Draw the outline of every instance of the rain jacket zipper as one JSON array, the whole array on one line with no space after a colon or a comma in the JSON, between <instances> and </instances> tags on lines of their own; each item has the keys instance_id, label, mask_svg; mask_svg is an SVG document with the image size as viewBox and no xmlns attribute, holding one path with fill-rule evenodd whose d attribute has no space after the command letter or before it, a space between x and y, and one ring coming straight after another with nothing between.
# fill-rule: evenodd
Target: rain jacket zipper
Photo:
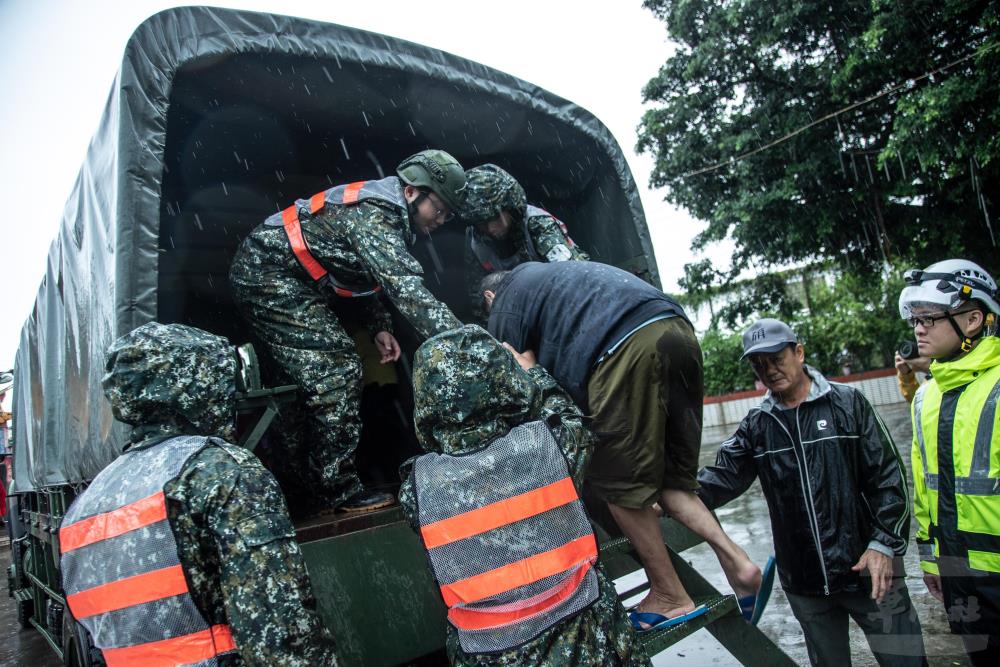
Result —
<instances>
[{"instance_id":1,"label":"rain jacket zipper","mask_svg":"<svg viewBox=\"0 0 1000 667\"><path fill-rule=\"evenodd\" d=\"M805 451L801 444L801 433L798 416L799 407L796 405L795 412L796 431L799 438L799 442L793 437L781 419L769 411L766 411L779 425L789 438L792 444L792 449L796 456L807 511L810 521L810 526L815 542L824 582L824 594L829 596L830 592L827 572L821 543L811 487L805 465Z\"/></svg>"}]
</instances>

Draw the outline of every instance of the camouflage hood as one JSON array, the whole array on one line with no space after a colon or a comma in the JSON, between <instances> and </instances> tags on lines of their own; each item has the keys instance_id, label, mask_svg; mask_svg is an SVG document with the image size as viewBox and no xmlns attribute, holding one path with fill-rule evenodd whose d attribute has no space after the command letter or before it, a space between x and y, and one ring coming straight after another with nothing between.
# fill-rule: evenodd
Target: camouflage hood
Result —
<instances>
[{"instance_id":1,"label":"camouflage hood","mask_svg":"<svg viewBox=\"0 0 1000 667\"><path fill-rule=\"evenodd\" d=\"M516 223L523 220L527 205L526 195L520 184L506 171L494 164L485 164L466 171L466 197L464 205L459 212L459 216L464 224L473 225L493 219L499 216L502 210L507 210L514 216Z\"/></svg>"},{"instance_id":2,"label":"camouflage hood","mask_svg":"<svg viewBox=\"0 0 1000 667\"><path fill-rule=\"evenodd\" d=\"M235 382L237 363L234 349L226 339L198 329L178 324L165 325L153 322L143 325L115 341L109 348L102 388L117 419L135 427L132 436L133 441L157 435L178 434L217 436L231 441L234 436Z\"/></svg>"},{"instance_id":3,"label":"camouflage hood","mask_svg":"<svg viewBox=\"0 0 1000 667\"><path fill-rule=\"evenodd\" d=\"M445 332L428 339L416 352L413 369L415 404L414 418L418 439L426 451L457 454L483 447L488 441L505 434L513 427L536 418L541 412L542 396L535 383L506 349L483 329L475 325L466 325L461 328Z\"/></svg>"}]
</instances>

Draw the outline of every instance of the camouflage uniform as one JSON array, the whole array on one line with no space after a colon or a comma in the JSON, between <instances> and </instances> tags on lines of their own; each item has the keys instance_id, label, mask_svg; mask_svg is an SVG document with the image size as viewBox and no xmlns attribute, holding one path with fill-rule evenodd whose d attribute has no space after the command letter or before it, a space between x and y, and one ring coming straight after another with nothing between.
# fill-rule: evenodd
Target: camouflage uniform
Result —
<instances>
[{"instance_id":1,"label":"camouflage uniform","mask_svg":"<svg viewBox=\"0 0 1000 667\"><path fill-rule=\"evenodd\" d=\"M337 664L335 643L320 623L306 568L278 484L250 452L221 440L232 436L236 358L227 340L187 326L150 323L119 339L110 349L103 386L116 418L134 426L130 451L161 447L164 459L173 456L169 438L182 434L211 436L206 446L188 460L177 477L164 488L168 517L191 593L206 621L229 625L240 655L222 655L222 665L280 665L292 667Z\"/></svg>"},{"instance_id":2,"label":"camouflage uniform","mask_svg":"<svg viewBox=\"0 0 1000 667\"><path fill-rule=\"evenodd\" d=\"M579 490L592 452L593 438L583 425L581 412L540 365L525 373L499 343L478 326L469 325L428 339L417 352L414 360L415 424L420 444L429 451L458 454L479 448L518 425L555 416L560 420L553 433L568 463L575 484ZM496 654L468 654L460 649L457 630L449 624L446 648L452 665L646 665L650 664L618 600L614 587L598 562L597 569L601 594L595 603L577 615L561 621L518 649ZM402 465L403 482L399 499L409 523L419 532L415 490L411 474L413 458Z\"/></svg>"},{"instance_id":3,"label":"camouflage uniform","mask_svg":"<svg viewBox=\"0 0 1000 667\"><path fill-rule=\"evenodd\" d=\"M528 205L524 190L510 174L496 165L487 164L466 171L466 201L460 212L461 221L470 227L466 233L477 242L484 245L503 260L503 265L486 269L472 249L472 239L467 239L464 260L470 300L477 315L485 322L479 284L488 273L499 270L509 270L519 264L530 261L586 261L591 258L569 237L565 227L558 219L541 209ZM511 216L511 226L507 238L496 240L479 233L475 225L498 217L505 209Z\"/></svg>"},{"instance_id":4,"label":"camouflage uniform","mask_svg":"<svg viewBox=\"0 0 1000 667\"><path fill-rule=\"evenodd\" d=\"M351 336L346 333L335 311L338 307L335 299L320 291L298 262L283 228L261 225L244 240L234 258L229 275L234 297L258 338L266 345L273 358L304 393L307 419L308 462L294 461L288 465L311 469L301 473L304 479L316 474L328 504L337 505L362 489L354 463L354 454L360 435L361 364ZM423 338L460 325L447 307L432 296L422 283L422 267L407 251L415 241L405 206L394 206L382 200L368 199L352 205L326 205L316 216L302 221L302 230L312 255L337 279L346 284L381 284L385 295ZM390 317L377 296L350 300L362 303L364 324L373 337L379 331L392 331ZM402 200L402 180L397 182Z\"/></svg>"}]
</instances>

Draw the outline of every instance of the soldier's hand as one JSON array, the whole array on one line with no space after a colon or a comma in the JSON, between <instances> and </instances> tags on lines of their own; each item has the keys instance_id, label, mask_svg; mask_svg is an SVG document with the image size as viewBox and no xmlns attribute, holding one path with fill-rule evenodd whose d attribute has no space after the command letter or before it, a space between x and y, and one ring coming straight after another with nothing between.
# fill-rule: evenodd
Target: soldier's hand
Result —
<instances>
[{"instance_id":1,"label":"soldier's hand","mask_svg":"<svg viewBox=\"0 0 1000 667\"><path fill-rule=\"evenodd\" d=\"M516 350L507 342L502 343L503 347L510 352L521 367L523 369L527 371L537 365L536 356L532 350L525 350L523 353Z\"/></svg>"},{"instance_id":2,"label":"soldier's hand","mask_svg":"<svg viewBox=\"0 0 1000 667\"><path fill-rule=\"evenodd\" d=\"M943 589L942 591L940 576L924 572L923 577L924 582L932 596L942 603L944 602Z\"/></svg>"},{"instance_id":3,"label":"soldier's hand","mask_svg":"<svg viewBox=\"0 0 1000 667\"><path fill-rule=\"evenodd\" d=\"M871 598L879 602L890 589L892 580L892 557L871 549L867 549L856 564L851 569L857 573L867 569L871 577Z\"/></svg>"},{"instance_id":4,"label":"soldier's hand","mask_svg":"<svg viewBox=\"0 0 1000 667\"><path fill-rule=\"evenodd\" d=\"M375 339L376 346L381 357L380 363L384 364L396 361L400 357L401 351L398 342L392 334L386 331L381 331L376 334Z\"/></svg>"}]
</instances>

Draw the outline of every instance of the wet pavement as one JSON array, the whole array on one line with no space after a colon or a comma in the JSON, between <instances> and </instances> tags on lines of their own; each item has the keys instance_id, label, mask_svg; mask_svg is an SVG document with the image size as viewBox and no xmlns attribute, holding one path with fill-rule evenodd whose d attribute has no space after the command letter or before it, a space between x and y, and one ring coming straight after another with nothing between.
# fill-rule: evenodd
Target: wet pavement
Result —
<instances>
[{"instance_id":1,"label":"wet pavement","mask_svg":"<svg viewBox=\"0 0 1000 667\"><path fill-rule=\"evenodd\" d=\"M12 598L7 597L6 584L0 595L0 667L19 667L23 666L40 667L58 667L62 664L41 634L33 630L22 630L17 621L15 604ZM0 560L5 572L10 563L10 551L9 544L3 544L0 548Z\"/></svg>"},{"instance_id":2,"label":"wet pavement","mask_svg":"<svg viewBox=\"0 0 1000 667\"><path fill-rule=\"evenodd\" d=\"M916 521L911 524L911 542L905 558L906 583L922 626L929 666L936 667L969 664L963 652L960 640L949 632L943 606L927 592L918 563L917 549L912 537L916 531ZM730 537L745 550L752 559L762 566L773 552L768 511L759 483L755 482L748 492L717 511L717 516ZM799 665L809 665L804 639L776 576L772 598L759 625L763 632ZM683 664L693 667L738 664L706 630L701 630L656 656L653 665ZM909 474L911 432L908 403L900 403L878 408L902 455ZM714 553L707 545L703 544L683 554L720 592L731 593ZM717 447L735 431L736 424L723 428L706 430L703 438L701 465L713 464ZM877 664L868 648L864 633L851 621L851 639L852 661L855 666L869 667Z\"/></svg>"},{"instance_id":3,"label":"wet pavement","mask_svg":"<svg viewBox=\"0 0 1000 667\"><path fill-rule=\"evenodd\" d=\"M922 626L931 667L967 665L959 640L948 632L942 605L932 598L922 582L915 546L912 541L906 557L907 584ZM720 521L731 537L746 550L752 559L762 565L772 552L769 515L759 486L756 482L747 493L718 511ZM0 667L29 665L33 667L57 667L61 662L39 633L18 628L13 601L4 595L0 600ZM798 664L809 665L804 640L777 580L773 595L759 627ZM738 664L706 630L701 630L653 658L655 665L682 664L694 667ZM911 437L907 404L902 403L878 409L895 439L909 470L909 458ZM705 544L684 553L686 558L721 592L730 592L714 554ZM865 667L876 664L859 629L851 623L852 664ZM702 464L712 463L718 445L735 430L734 426L706 431L703 439ZM7 567L10 556L9 548L0 550L0 563Z\"/></svg>"}]
</instances>

